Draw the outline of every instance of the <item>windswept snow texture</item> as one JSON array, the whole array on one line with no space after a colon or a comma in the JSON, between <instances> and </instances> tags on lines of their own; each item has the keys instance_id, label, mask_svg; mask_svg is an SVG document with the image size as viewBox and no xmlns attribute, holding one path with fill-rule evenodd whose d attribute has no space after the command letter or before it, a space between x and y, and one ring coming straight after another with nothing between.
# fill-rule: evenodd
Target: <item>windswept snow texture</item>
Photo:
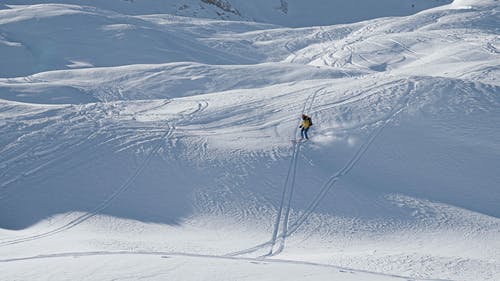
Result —
<instances>
[{"instance_id":1,"label":"windswept snow texture","mask_svg":"<svg viewBox=\"0 0 500 281\"><path fill-rule=\"evenodd\" d=\"M319 6L307 10L302 1L237 1L184 1L186 6L157 1L117 1L8 1L0 6L0 250L0 280L370 280L500 280L500 27L499 4L497 0L462 0L427 10L422 9L450 2L415 1L419 13L384 5L395 1L357 1L372 8L349 8L360 13L341 14L354 23L317 26L313 23L327 24ZM314 122L308 142L296 142L301 113L308 113ZM254 8L273 4L256 18Z\"/></svg>"}]
</instances>

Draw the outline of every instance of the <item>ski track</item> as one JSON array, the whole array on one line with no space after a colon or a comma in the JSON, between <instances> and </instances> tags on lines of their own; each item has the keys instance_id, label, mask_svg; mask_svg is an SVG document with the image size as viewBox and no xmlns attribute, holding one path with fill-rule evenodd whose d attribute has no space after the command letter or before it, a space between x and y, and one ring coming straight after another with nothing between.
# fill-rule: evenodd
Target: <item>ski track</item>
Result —
<instances>
[{"instance_id":1,"label":"ski track","mask_svg":"<svg viewBox=\"0 0 500 281\"><path fill-rule=\"evenodd\" d=\"M298 162L298 156L300 153L302 147L302 143L295 143L294 147L295 153L293 163L292 180L289 194L285 211L285 215L283 221L282 233L280 237L280 244L276 252L272 253L272 246L269 255L270 256L276 255L282 252L285 246L285 240L287 236L288 225L291 208L291 204L295 187L296 174ZM302 112L302 114L310 112L313 106L316 97L319 92L324 90L327 87L325 87L316 91L306 99ZM276 241L273 241L273 247ZM294 134L297 135L297 132Z\"/></svg>"},{"instance_id":2,"label":"ski track","mask_svg":"<svg viewBox=\"0 0 500 281\"><path fill-rule=\"evenodd\" d=\"M85 152L94 149L96 145L100 146L111 142L130 137L135 135L134 128L125 128L112 124L104 124L100 119L101 115L96 116L88 113L89 109L95 112L100 112L105 115L106 105L93 104L90 106L86 105L79 108L77 112L66 113L62 118L50 119L45 122L52 122L40 130L33 131L28 134L24 134L16 138L19 140L28 136L35 137L39 135L61 135L65 132L59 132L59 127L69 127L81 121L88 121L87 127L80 126L74 128L75 133L84 130L90 132L75 140L71 139L62 145L51 147L40 152L32 152L37 149L31 147L28 151L24 151L19 154L15 151L20 149L14 145L3 149L3 153L9 153L15 156L3 162L7 164L16 163L20 161L28 161L35 154L38 159L46 155L52 155L56 150L61 152L55 157L48 159L42 164L32 168L28 171L18 175L15 177L7 180L0 184L0 200L7 200L9 191L8 185L24 180L25 176L32 175L44 168L67 159L71 159L71 157L75 151ZM108 133L112 136L104 139L98 143L90 141L95 137L99 135L104 135ZM141 136L137 139L148 139L148 136ZM165 129L154 131L164 133ZM59 110L64 110L64 107Z\"/></svg>"},{"instance_id":3,"label":"ski track","mask_svg":"<svg viewBox=\"0 0 500 281\"><path fill-rule=\"evenodd\" d=\"M317 207L338 180L349 173L349 172L361 158L375 140L381 133L385 127L395 119L395 117L405 109L409 107L410 98L415 86L415 82L411 81L410 87L411 87L406 95L403 96L403 101L398 104L404 104L398 109L394 109L390 115L386 120L382 121L382 125L381 125L373 131L351 159L342 169L334 174L322 187L315 198L304 211L304 213L290 226L290 230L288 236L294 233L307 219Z\"/></svg>"},{"instance_id":4,"label":"ski track","mask_svg":"<svg viewBox=\"0 0 500 281\"><path fill-rule=\"evenodd\" d=\"M370 128L368 135L341 169L332 174L320 187L318 191L306 207L298 213L294 221L290 219L297 169L301 152L304 144L300 143L293 143L290 159L270 240L249 248L222 255L199 254L183 252L141 251L105 251L69 252L0 259L0 263L6 263L40 259L101 256L136 255L192 257L200 258L238 260L254 262L261 262L264 258L266 262L300 264L403 278L409 280L418 280L411 277L379 273L305 261L283 260L274 258L285 250L286 239L299 230L315 211L319 205L333 189L339 180L348 175L386 128L406 109L410 106L413 94L416 90L417 82L408 78L408 88L385 116L376 121L355 125ZM35 130L17 137L18 140L51 133L62 133L58 127L62 128L72 124L77 117L93 119L94 130L84 137L73 142L61 144L44 151L41 156L57 151L62 151L57 156L38 166L31 167L23 173L0 183L0 201L8 199L10 185L23 180L27 176L34 175L44 168L68 158L75 149L84 152L94 147L96 143L89 141L99 134L110 133L99 145L118 142L115 152L128 150L151 142L153 147L129 177L101 202L90 211L54 229L33 235L0 242L0 247L33 241L61 233L79 225L103 211L135 182L167 141L173 145L171 138L176 128L173 123L165 122L167 127L153 131L145 129L151 134L144 136L136 136L137 128L121 128L115 125L103 126L98 116L87 113L101 106L105 114L115 114L113 104L108 105L83 105L77 116L62 115L54 117L50 116L45 122L54 122L43 128L45 123L30 125L36 127L41 126L42 130ZM373 73L373 68L379 64L372 53L360 53L361 48L357 43L367 43L387 48L384 44L376 42L377 38L370 36L392 21L386 19L373 21L368 25L354 29L338 38L334 38L336 29L331 31L321 27L312 34L305 33L307 45L303 48L302 41L288 38L282 47L289 55L284 59L291 63L311 62L321 59L324 65L342 66L350 65L355 68L366 69ZM328 87L323 85L300 89L299 91L314 89L313 93L307 96L302 108L302 113L315 114L327 109L361 101L381 93L376 88L384 88L376 83L352 95L326 105L313 106L317 96L325 92ZM194 111L189 108L178 114L180 117L176 124L193 124L193 120L201 118L205 121L236 109L236 107L228 107L200 117L196 116L210 105L205 101L198 101L198 106ZM193 52L203 52L207 57L214 56L222 61L237 64L237 48L231 49L232 45L225 46L225 41L221 41L220 48L230 48L233 57L225 57L222 51L213 53L184 44L181 46ZM30 151L21 151L22 146L14 143L12 147L6 146L0 152L15 155L3 162L6 164L29 161ZM389 37L386 42L391 42L403 49L403 60L420 59L427 54L414 51L411 47ZM121 90L116 85L112 87L99 89L98 95L105 101L109 98L125 99ZM131 113L134 119L139 115L148 116L156 116L154 112L171 103L173 99L165 99L161 104ZM479 46L494 55L499 54L498 50L493 43L489 42L484 46ZM252 253L269 248L266 254L253 257L241 256ZM207 154L207 141L205 138L200 148L203 159ZM341 49L348 52L347 56L333 57ZM233 124L239 125L253 120L249 118L239 120ZM465 63L465 59L458 56L450 55L455 61ZM206 130L222 128L226 123L219 126L205 127ZM253 101L247 104L256 107L261 101ZM319 43L339 42L330 47ZM316 44L320 46L311 51L309 47ZM24 77L28 81L34 81L34 77ZM385 85L401 81L390 80ZM294 139L297 135L299 129L294 129ZM347 77L354 77L341 69ZM442 279L417 279L421 280L444 280ZM250 216L244 212L243 218ZM357 75L360 79L366 75ZM223 212L223 206L217 206ZM264 33L257 36L268 36ZM291 95L293 91L283 95ZM404 53L413 58L407 58ZM85 128L75 128L79 131ZM296 81L288 84L294 85Z\"/></svg>"},{"instance_id":5,"label":"ski track","mask_svg":"<svg viewBox=\"0 0 500 281\"><path fill-rule=\"evenodd\" d=\"M293 145L292 156L290 161L287 175L284 183L280 206L278 210L271 240L270 241L270 251L264 256L269 256L273 254L273 248L276 243L277 237L282 219L281 217L285 200L287 201L287 205L285 207L285 215L283 219L283 224L282 228L284 234L286 231L291 204L291 200L293 196L295 181L296 172L297 166L297 157L300 151L301 145L300 143L294 142ZM306 108L310 99L308 110L309 111L313 104L316 96L318 92L322 91L327 87L322 87L314 92L306 98L301 114L306 113ZM299 129L295 129L293 133L293 138L296 138ZM290 188L288 188L290 179L291 177L291 183ZM285 240L282 236L280 240ZM281 245L284 241L280 243ZM288 197L288 200L285 199Z\"/></svg>"},{"instance_id":6,"label":"ski track","mask_svg":"<svg viewBox=\"0 0 500 281\"><path fill-rule=\"evenodd\" d=\"M0 242L0 247L3 247L35 240L54 235L70 229L97 215L106 208L121 194L128 189L135 180L143 171L147 167L153 156L157 154L163 144L162 140L169 140L176 128L170 123L166 121L166 128L162 130L163 134L159 137L156 136L146 137L145 141L143 136L139 138L143 140L138 142L142 143L146 143L154 141L160 142L151 150L142 163L138 166L133 174L107 198L98 205L90 212L84 214L59 227L48 231L25 237ZM95 147L93 143L89 143L82 147L85 141L100 133L105 131L105 127L98 127L98 130L92 132L77 143L70 147L78 147L85 150ZM198 114L208 107L208 103L204 101L199 101L196 109L186 114L181 113L181 118L176 122L181 122L188 117L194 116ZM46 164L33 170L32 173L37 171L53 163L69 157L71 152L70 152L51 160ZM162 104L157 106L134 113L135 115L158 109L170 103L172 100L165 100ZM121 151L137 145L137 139L130 144L123 147L119 147L117 151ZM120 139L128 136L119 135L105 141L104 143ZM4 190L0 195L1 200L6 199ZM10 184L23 178L11 180L6 184ZM57 121L49 126L54 126L56 123L60 125ZM94 103L93 107L94 109L98 106ZM71 123L72 120L63 122ZM110 131L116 133L116 129ZM27 175L24 172L21 176ZM124 130L130 130L128 127ZM98 144L102 145L103 143Z\"/></svg>"},{"instance_id":7,"label":"ski track","mask_svg":"<svg viewBox=\"0 0 500 281\"><path fill-rule=\"evenodd\" d=\"M225 256L236 256L251 253L269 245L270 248L268 253L259 257L261 258L273 256L281 252L284 248L284 247L288 225L289 216L291 208L291 203L295 186L295 180L298 160L297 158L303 144L296 142L293 143L292 155L283 188L280 205L278 209L271 239L267 242L258 245L251 248L226 254ZM311 111L315 99L318 93L324 91L327 87L327 85L316 90L306 98L301 113L303 114ZM282 234L280 234L280 243L277 252L273 252L278 236L279 230L282 223ZM299 130L295 128L292 138L296 138ZM281 218L285 201L287 202L285 208L285 214L283 219ZM290 188L288 188L290 179L291 178Z\"/></svg>"},{"instance_id":8,"label":"ski track","mask_svg":"<svg viewBox=\"0 0 500 281\"><path fill-rule=\"evenodd\" d=\"M59 150L63 151L62 155L55 158L49 159L46 163L34 168L29 172L25 172L12 179L3 182L0 186L3 190L0 193L0 200L5 200L8 195L8 185L23 180L25 176L33 174L40 170L44 167L50 166L50 164L69 158L73 152L77 147L81 151L86 151L94 148L95 144L93 143L88 143L84 145L87 140L91 139L95 136L104 131L105 127L97 126L94 131L93 131L87 135L73 143L69 143L59 147L50 149L54 151ZM31 152L23 152L23 153L10 159L6 161L7 164L12 163L19 161L24 161L25 158L29 158ZM36 131L36 133L43 133L43 131L47 131L48 127L44 127L42 131ZM48 154L50 153L44 150L44 154ZM68 124L69 124L69 121L61 121ZM44 155L39 153L38 158ZM30 135L35 134L35 132L31 132ZM54 126L52 123L49 127ZM25 138L25 135L21 136Z\"/></svg>"},{"instance_id":9,"label":"ski track","mask_svg":"<svg viewBox=\"0 0 500 281\"><path fill-rule=\"evenodd\" d=\"M288 225L289 216L291 208L291 202L292 200L295 187L296 173L298 160L297 159L299 154L301 150L302 145L299 143L294 145L298 147L296 150L295 159L293 165L293 169L291 179L292 177L292 181L289 194L288 197L287 204L283 221L282 234L280 235L278 248L275 253L271 251L267 256L273 256L279 254L284 249L286 236ZM273 247L275 243L275 241L274 240L273 243Z\"/></svg>"},{"instance_id":10,"label":"ski track","mask_svg":"<svg viewBox=\"0 0 500 281\"><path fill-rule=\"evenodd\" d=\"M180 252L145 251L90 251L88 252L70 252L41 255L6 259L0 259L0 263L7 263L32 260L63 258L76 258L81 257L104 256L136 255L143 256L155 256L166 257L170 256L187 257L201 258L225 260L236 260L254 262L262 262L263 258L233 257L222 255L210 255L190 253ZM451 281L453 280L441 279L426 279L416 278L399 275L382 273L337 266L328 264L294 260L278 259L265 259L265 263L281 263L301 265L306 265L318 267L331 268L346 271L370 274L380 276L399 278L409 280L432 281Z\"/></svg>"},{"instance_id":11,"label":"ski track","mask_svg":"<svg viewBox=\"0 0 500 281\"><path fill-rule=\"evenodd\" d=\"M290 205L289 204L292 197L293 193L294 185L297 163L297 156L300 149L300 143L293 143L293 149L292 156L290 161L288 171L283 188L283 190L280 205L276 217L276 223L275 221L272 237L270 241L270 248L269 252L265 255L263 257L269 256L273 254L273 249L276 243L277 237L282 220L283 220L283 231L286 227L286 223L288 218L288 214L290 209ZM285 217L282 219L283 208L285 201L289 201L285 207ZM291 178L292 183L289 188L289 182ZM287 196L290 200L286 200Z\"/></svg>"},{"instance_id":12,"label":"ski track","mask_svg":"<svg viewBox=\"0 0 500 281\"><path fill-rule=\"evenodd\" d=\"M271 244L271 250L261 258L274 256L279 254L284 250L286 237L291 235L298 230L314 211L339 179L348 174L350 170L354 167L375 140L381 133L385 127L394 120L396 116L409 106L410 97L415 90L415 86L416 82L410 80L410 89L401 97L402 101L398 102L399 107L394 108L387 118L376 123L382 122L382 125L380 125L371 132L367 139L359 148L351 159L346 164L342 169L338 171L324 183L314 198L295 222L290 225L290 228L287 227L288 222L285 223L287 226L282 228L282 232L275 234L274 231L279 228L279 219L275 224L272 239L268 241L250 248L237 251L226 254L225 256L236 256L253 253ZM277 251L273 253L273 248L275 245L277 236L280 236L280 245ZM296 156L292 158L290 166L295 162ZM282 196L282 202L284 199L285 190ZM281 212L282 211L278 211L278 218ZM290 205L287 208L289 213ZM291 198L290 196L289 202L291 202Z\"/></svg>"},{"instance_id":13,"label":"ski track","mask_svg":"<svg viewBox=\"0 0 500 281\"><path fill-rule=\"evenodd\" d=\"M84 214L69 222L64 225L49 231L26 237L0 242L0 247L2 247L31 241L57 234L70 229L80 224L93 217L106 208L121 194L130 187L130 186L148 165L152 158L162 146L162 142L160 142L147 156L141 164L131 176L107 198L98 205L90 212ZM174 128L167 123L166 133L159 139L161 140L167 139L173 134Z\"/></svg>"}]
</instances>

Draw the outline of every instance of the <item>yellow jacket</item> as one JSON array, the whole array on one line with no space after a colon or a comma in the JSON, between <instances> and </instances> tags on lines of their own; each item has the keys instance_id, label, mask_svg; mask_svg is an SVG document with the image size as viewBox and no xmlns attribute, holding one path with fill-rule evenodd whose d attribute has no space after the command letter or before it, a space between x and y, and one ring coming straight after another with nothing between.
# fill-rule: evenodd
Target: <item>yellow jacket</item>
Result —
<instances>
[{"instance_id":1,"label":"yellow jacket","mask_svg":"<svg viewBox=\"0 0 500 281\"><path fill-rule=\"evenodd\" d=\"M308 118L304 119L303 119L301 123L301 127L305 129L309 128L311 124L310 123L310 119Z\"/></svg>"}]
</instances>

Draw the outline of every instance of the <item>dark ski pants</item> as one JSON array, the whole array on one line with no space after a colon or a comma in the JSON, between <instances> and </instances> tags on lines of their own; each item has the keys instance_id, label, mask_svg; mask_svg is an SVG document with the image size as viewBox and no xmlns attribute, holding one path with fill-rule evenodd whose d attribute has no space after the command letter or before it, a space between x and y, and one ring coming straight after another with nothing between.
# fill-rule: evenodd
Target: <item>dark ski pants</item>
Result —
<instances>
[{"instance_id":1,"label":"dark ski pants","mask_svg":"<svg viewBox=\"0 0 500 281\"><path fill-rule=\"evenodd\" d=\"M308 139L308 135L307 133L309 129L309 127L307 128L302 128L301 131L301 136L302 138L306 137L304 138Z\"/></svg>"}]
</instances>

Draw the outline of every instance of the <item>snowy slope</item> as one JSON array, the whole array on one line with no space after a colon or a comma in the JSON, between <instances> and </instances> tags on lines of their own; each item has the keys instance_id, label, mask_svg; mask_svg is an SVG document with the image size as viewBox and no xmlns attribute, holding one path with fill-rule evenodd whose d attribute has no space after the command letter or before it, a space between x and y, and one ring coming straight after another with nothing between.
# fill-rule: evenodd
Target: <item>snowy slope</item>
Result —
<instances>
[{"instance_id":1,"label":"snowy slope","mask_svg":"<svg viewBox=\"0 0 500 281\"><path fill-rule=\"evenodd\" d=\"M351 23L386 16L401 16L413 14L426 9L451 3L451 0L380 0L376 1L364 0L349 1L335 0L310 0L306 1L298 0L198 0L164 1L152 0L102 0L98 1L86 0L6 0L5 3L19 5L47 3L54 3L71 4L96 7L124 14L142 15L147 14L168 14L191 17L229 20L237 20L254 21L296 27L318 25L329 25L343 23Z\"/></svg>"},{"instance_id":2,"label":"snowy slope","mask_svg":"<svg viewBox=\"0 0 500 281\"><path fill-rule=\"evenodd\" d=\"M316 27L292 28L248 21L223 21L150 13L153 4L139 1L120 3L143 8L124 10L110 1L100 2L99 7L62 4L48 4L4 7L0 12L0 220L0 280L63 280L164 279L185 280L496 280L500 278L500 176L496 170L500 163L499 28L498 1L458 0L448 5L400 18L379 18L375 10L367 22ZM311 142L294 144L301 111L311 115L314 123ZM253 13L242 1L231 1L235 9ZM285 20L269 15L277 24L286 24ZM290 12L300 2L288 1Z\"/></svg>"}]
</instances>

